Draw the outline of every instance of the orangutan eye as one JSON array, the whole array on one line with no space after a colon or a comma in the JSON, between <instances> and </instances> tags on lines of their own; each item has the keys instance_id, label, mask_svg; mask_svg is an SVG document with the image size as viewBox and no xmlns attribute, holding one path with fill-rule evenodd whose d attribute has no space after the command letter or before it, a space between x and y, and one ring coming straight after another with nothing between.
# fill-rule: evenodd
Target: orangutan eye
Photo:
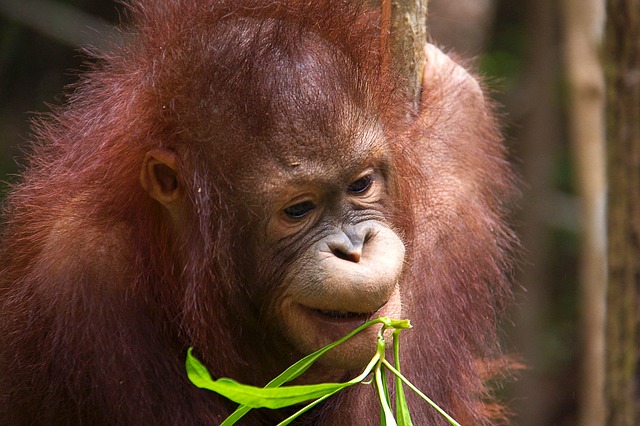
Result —
<instances>
[{"instance_id":1,"label":"orangutan eye","mask_svg":"<svg viewBox=\"0 0 640 426\"><path fill-rule=\"evenodd\" d=\"M316 208L315 204L311 201L304 201L299 203L295 204L284 209L285 214L292 219L300 219L306 216L310 212Z\"/></svg>"},{"instance_id":2,"label":"orangutan eye","mask_svg":"<svg viewBox=\"0 0 640 426\"><path fill-rule=\"evenodd\" d=\"M367 175L351 183L347 188L349 192L356 194L361 194L367 191L370 187L373 180L372 175Z\"/></svg>"}]
</instances>

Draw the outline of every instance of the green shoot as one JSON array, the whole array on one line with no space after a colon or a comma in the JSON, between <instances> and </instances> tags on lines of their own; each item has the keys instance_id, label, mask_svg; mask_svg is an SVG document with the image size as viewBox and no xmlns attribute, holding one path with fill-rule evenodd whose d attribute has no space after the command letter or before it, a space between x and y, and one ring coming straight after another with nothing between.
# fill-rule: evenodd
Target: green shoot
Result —
<instances>
[{"instance_id":1,"label":"green shoot","mask_svg":"<svg viewBox=\"0 0 640 426\"><path fill-rule=\"evenodd\" d=\"M382 317L367 322L336 342L330 344L296 362L262 388L242 384L228 378L212 379L205 366L192 355L192 347L188 351L186 365L188 377L195 386L213 391L241 405L220 426L231 426L253 408L265 408L276 409L306 403L302 408L279 424L284 426L315 406L336 393L356 384L372 383L381 404L381 426L413 426L403 388L405 384L435 409L454 426L461 426L456 421L406 379L400 372L399 349L399 337L401 330L412 327L408 320L398 320ZM298 377L310 368L317 359L328 351L352 337L361 331L375 324L383 324L377 336L377 351L362 373L345 383L325 383L309 385L282 386ZM385 359L386 342L383 332L392 328L394 366ZM396 390L395 409L395 417L392 409L386 376L387 371L396 376L395 383ZM370 382L364 382L370 377Z\"/></svg>"}]
</instances>

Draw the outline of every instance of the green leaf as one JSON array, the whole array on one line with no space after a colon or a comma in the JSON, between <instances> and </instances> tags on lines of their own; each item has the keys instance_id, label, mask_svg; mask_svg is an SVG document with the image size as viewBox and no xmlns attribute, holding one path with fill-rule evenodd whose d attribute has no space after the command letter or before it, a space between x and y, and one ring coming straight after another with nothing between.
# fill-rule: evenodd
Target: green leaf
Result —
<instances>
[{"instance_id":1,"label":"green leaf","mask_svg":"<svg viewBox=\"0 0 640 426\"><path fill-rule=\"evenodd\" d=\"M399 376L396 376L396 419L398 423L398 426L413 426L406 399L403 387L403 383ZM393 339L394 361L395 367L399 373L400 372L399 339L400 329L395 329L393 333Z\"/></svg>"},{"instance_id":2,"label":"green leaf","mask_svg":"<svg viewBox=\"0 0 640 426\"><path fill-rule=\"evenodd\" d=\"M386 373L384 368L381 364L378 368L379 374L381 378L381 388L383 392L385 400L385 405L388 407L392 406L391 405L391 401L389 393L389 389L387 381Z\"/></svg>"},{"instance_id":3,"label":"green leaf","mask_svg":"<svg viewBox=\"0 0 640 426\"><path fill-rule=\"evenodd\" d=\"M375 386L381 406L382 411L381 420L381 425L384 426L397 426L397 425L387 399L387 392L384 388L382 376L383 372L380 368L376 368L374 372L374 382Z\"/></svg>"},{"instance_id":4,"label":"green leaf","mask_svg":"<svg viewBox=\"0 0 640 426\"><path fill-rule=\"evenodd\" d=\"M188 350L186 362L186 368L188 377L191 382L198 387L202 387L206 384L212 381L212 379L207 369L192 353L193 348L189 348Z\"/></svg>"},{"instance_id":5,"label":"green leaf","mask_svg":"<svg viewBox=\"0 0 640 426\"><path fill-rule=\"evenodd\" d=\"M407 380L400 372L399 347L399 333L402 329L411 328L410 320L398 320L381 317L367 322L341 339L326 346L296 362L262 388L240 384L233 380L225 378L213 380L206 368L192 354L192 348L188 350L186 366L189 378L196 386L211 390L241 404L220 426L229 426L234 424L252 408L268 408L275 409L312 401L278 425L285 426L302 414L334 394L345 388L364 381L373 370L373 384L380 400L382 412L381 421L382 426L412 426L411 420L402 384L407 385L432 406L454 426L460 426L457 422ZM295 379L308 370L319 357L363 330L375 324L383 324L378 334L378 348L375 355L361 374L348 382L344 383L326 383L314 385L280 386ZM396 408L397 424L392 411L387 384L385 369L389 369L396 377ZM385 350L384 329L393 328L394 367L384 357Z\"/></svg>"},{"instance_id":6,"label":"green leaf","mask_svg":"<svg viewBox=\"0 0 640 426\"><path fill-rule=\"evenodd\" d=\"M395 330L399 330L412 328L412 326L410 322L410 320L406 319L401 320L386 318L388 317L380 317L379 319L383 320L383 324L384 324L386 328L394 328Z\"/></svg>"},{"instance_id":7,"label":"green leaf","mask_svg":"<svg viewBox=\"0 0 640 426\"><path fill-rule=\"evenodd\" d=\"M330 344L306 356L288 368L265 386L268 387L276 387L281 385L298 377L309 369L316 360L330 350L344 342L363 330L378 323L385 324L406 321L408 324L408 320L391 320L385 317L380 317L365 323L337 341Z\"/></svg>"},{"instance_id":8,"label":"green leaf","mask_svg":"<svg viewBox=\"0 0 640 426\"><path fill-rule=\"evenodd\" d=\"M339 340L330 344L303 358L289 367L283 372L268 383L264 388L276 388L298 377L309 369L317 359L333 348L344 342L366 328L376 324L381 323L385 326L390 326L397 323L400 327L407 328L411 327L408 320L393 320L386 317L379 317L365 323L348 334ZM205 377L211 380L209 373L201 363L191 355L192 348L190 348L187 357L187 369L190 380L197 385L189 374L191 362L196 361L197 364L191 367L194 378L198 380ZM231 426L245 415L251 408L241 404L220 426Z\"/></svg>"},{"instance_id":9,"label":"green leaf","mask_svg":"<svg viewBox=\"0 0 640 426\"><path fill-rule=\"evenodd\" d=\"M211 390L220 394L233 401L252 408L264 408L277 409L309 401L343 389L354 384L349 382L343 383L327 383L312 385L289 386L274 388L263 388L242 384L230 379L222 378L217 380L208 382L201 382L199 387Z\"/></svg>"},{"instance_id":10,"label":"green leaf","mask_svg":"<svg viewBox=\"0 0 640 426\"><path fill-rule=\"evenodd\" d=\"M243 405L240 405L237 409L222 422L220 426L230 426L235 425L236 422L242 418L245 414L251 410L251 408Z\"/></svg>"}]
</instances>

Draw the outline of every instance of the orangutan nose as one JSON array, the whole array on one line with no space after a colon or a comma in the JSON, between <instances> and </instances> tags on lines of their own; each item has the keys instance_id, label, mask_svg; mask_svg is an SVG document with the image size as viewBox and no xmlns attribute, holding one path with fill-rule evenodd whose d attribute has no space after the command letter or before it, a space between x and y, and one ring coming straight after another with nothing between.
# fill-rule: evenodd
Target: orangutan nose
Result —
<instances>
[{"instance_id":1,"label":"orangutan nose","mask_svg":"<svg viewBox=\"0 0 640 426\"><path fill-rule=\"evenodd\" d=\"M344 260L356 263L360 262L367 235L369 232L368 227L350 227L347 229L338 231L331 239L328 245L332 253L337 257Z\"/></svg>"}]
</instances>

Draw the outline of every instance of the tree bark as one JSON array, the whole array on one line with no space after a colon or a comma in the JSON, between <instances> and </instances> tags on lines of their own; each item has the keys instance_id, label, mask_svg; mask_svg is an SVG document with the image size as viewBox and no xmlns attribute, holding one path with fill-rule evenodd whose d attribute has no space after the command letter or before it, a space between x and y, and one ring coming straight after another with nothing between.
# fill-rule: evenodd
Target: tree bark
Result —
<instances>
[{"instance_id":1,"label":"tree bark","mask_svg":"<svg viewBox=\"0 0 640 426\"><path fill-rule=\"evenodd\" d=\"M607 31L607 63L608 103L609 211L608 227L609 237L609 287L608 292L606 400L607 406L607 426L634 426L640 424L640 370L639 366L640 340L640 131L640 0L608 0L607 5L608 20Z\"/></svg>"},{"instance_id":2,"label":"tree bark","mask_svg":"<svg viewBox=\"0 0 640 426\"><path fill-rule=\"evenodd\" d=\"M390 41L391 55L391 62L401 75L405 76L407 84L406 88L416 107L420 99L422 86L422 79L424 68L424 47L426 42L427 10L427 0L383 0L383 16L389 16L391 33L393 36Z\"/></svg>"},{"instance_id":3,"label":"tree bark","mask_svg":"<svg viewBox=\"0 0 640 426\"><path fill-rule=\"evenodd\" d=\"M369 3L376 7L380 7L382 12L382 27L383 37L389 37L390 55L387 59L387 65L395 68L404 81L404 87L413 105L416 110L420 99L422 84L422 77L424 69L424 47L426 42L427 16L427 6L428 0L369 0Z\"/></svg>"},{"instance_id":4,"label":"tree bark","mask_svg":"<svg viewBox=\"0 0 640 426\"><path fill-rule=\"evenodd\" d=\"M604 25L604 0L564 0L565 42L565 56L568 75L570 107L570 134L575 160L577 189L581 199L581 235L580 298L583 363L582 367L580 397L580 425L585 426L599 426L604 424L605 416L604 385L607 269L606 262L606 181L605 160L604 81L600 56Z\"/></svg>"}]
</instances>

